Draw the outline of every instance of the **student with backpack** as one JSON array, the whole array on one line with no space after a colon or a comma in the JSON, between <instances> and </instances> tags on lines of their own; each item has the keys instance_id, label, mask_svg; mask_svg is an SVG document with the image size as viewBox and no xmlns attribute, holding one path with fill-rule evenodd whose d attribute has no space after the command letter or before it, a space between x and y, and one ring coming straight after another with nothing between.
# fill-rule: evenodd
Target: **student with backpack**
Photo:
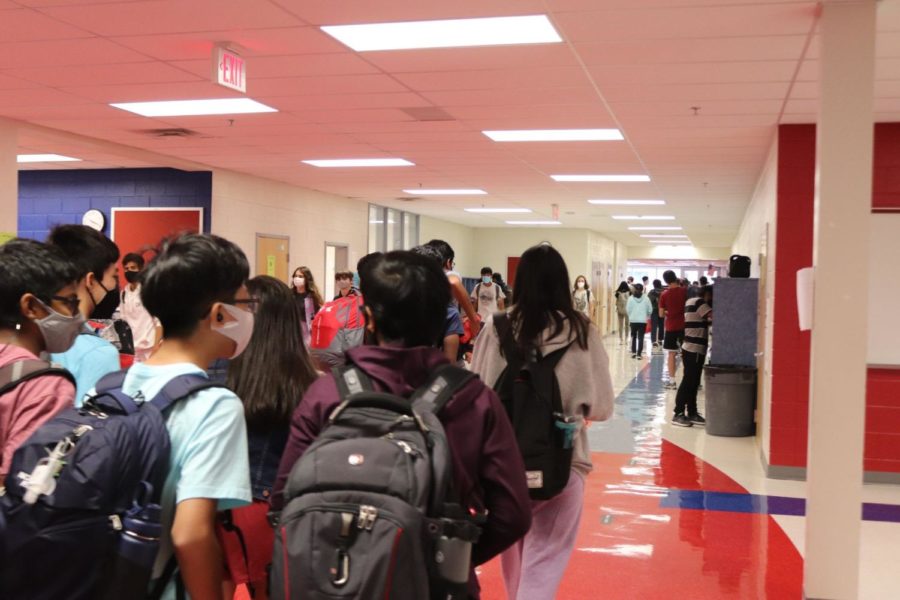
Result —
<instances>
[{"instance_id":1,"label":"student with backpack","mask_svg":"<svg viewBox=\"0 0 900 600\"><path fill-rule=\"evenodd\" d=\"M468 372L450 365L435 344L443 335L451 287L437 262L411 252L394 251L363 263L360 275L368 332L377 344L348 351L349 367L317 380L308 390L293 416L291 432L279 469L272 504L280 513L272 575L272 598L376 598L422 600L429 598L479 598L474 568L495 556L527 532L530 522L524 469L508 419L494 392Z\"/></svg>"},{"instance_id":2,"label":"student with backpack","mask_svg":"<svg viewBox=\"0 0 900 600\"><path fill-rule=\"evenodd\" d=\"M84 322L78 308L77 286L79 277L76 267L58 250L36 241L15 239L0 246L0 488L2 488L14 452L41 424L72 404L75 391L73 378L64 370L52 368L50 364L37 358L43 352L62 352L72 345Z\"/></svg>"},{"instance_id":3,"label":"student with backpack","mask_svg":"<svg viewBox=\"0 0 900 600\"><path fill-rule=\"evenodd\" d=\"M509 600L541 599L553 599L575 544L584 498L584 479L592 469L586 428L590 420L607 420L612 414L614 396L607 358L600 335L586 318L575 310L570 296L568 270L562 257L551 245L543 244L528 249L521 257L516 274L516 302L508 314L499 313L488 320L476 345L472 368L488 384L494 385L511 418L525 463L531 497L532 527L528 534L502 555L504 579Z\"/></svg>"},{"instance_id":4,"label":"student with backpack","mask_svg":"<svg viewBox=\"0 0 900 600\"><path fill-rule=\"evenodd\" d=\"M614 294L616 307L618 327L618 333L620 345L624 344L630 329L628 320L627 303L633 292L633 286L626 281L622 281Z\"/></svg>"},{"instance_id":5,"label":"student with backpack","mask_svg":"<svg viewBox=\"0 0 900 600\"><path fill-rule=\"evenodd\" d=\"M143 255L136 253L128 253L122 260L123 273L127 283L125 287L121 292L121 300L117 312L113 314L114 319L120 318L127 323L132 334L135 362L143 362L148 358L161 337L161 330L155 320L144 307L140 297L141 293L140 277L145 265Z\"/></svg>"},{"instance_id":6,"label":"student with backpack","mask_svg":"<svg viewBox=\"0 0 900 600\"><path fill-rule=\"evenodd\" d=\"M500 286L494 282L492 277L493 273L491 267L485 267L481 269L482 281L476 285L470 297L477 312L483 322L492 314L500 310L504 310L506 296Z\"/></svg>"},{"instance_id":7,"label":"student with backpack","mask_svg":"<svg viewBox=\"0 0 900 600\"><path fill-rule=\"evenodd\" d=\"M296 268L292 276L291 283L294 298L301 315L301 332L304 343L309 344L313 321L316 315L324 304L324 300L315 282L311 270L304 265Z\"/></svg>"},{"instance_id":8,"label":"student with backpack","mask_svg":"<svg viewBox=\"0 0 900 600\"><path fill-rule=\"evenodd\" d=\"M576 311L584 315L591 321L594 311L594 303L592 293L585 277L580 275L576 278L574 287L572 292L572 296Z\"/></svg>"},{"instance_id":9,"label":"student with backpack","mask_svg":"<svg viewBox=\"0 0 900 600\"><path fill-rule=\"evenodd\" d=\"M652 302L651 327L651 333L652 351L661 353L664 336L664 318L659 315L659 300L663 290L661 281L655 278L652 283L653 288L647 292L648 299Z\"/></svg>"},{"instance_id":10,"label":"student with backpack","mask_svg":"<svg viewBox=\"0 0 900 600\"><path fill-rule=\"evenodd\" d=\"M629 299L627 305L627 309L631 330L631 346L632 358L639 360L643 360L643 348L647 322L652 312L652 303L644 293L644 288L642 284L635 284L635 290L633 295Z\"/></svg>"},{"instance_id":11,"label":"student with backpack","mask_svg":"<svg viewBox=\"0 0 900 600\"><path fill-rule=\"evenodd\" d=\"M115 244L100 232L84 225L60 225L51 230L47 243L60 249L78 268L81 281L78 289L81 315L89 320L109 293L117 294L118 279L116 274L119 250ZM75 404L80 405L85 395L105 375L121 369L119 352L111 343L98 336L86 325L69 350L51 354L51 360L70 371L76 380Z\"/></svg>"},{"instance_id":12,"label":"student with backpack","mask_svg":"<svg viewBox=\"0 0 900 600\"><path fill-rule=\"evenodd\" d=\"M229 363L226 385L242 400L247 425L249 456L253 502L250 506L233 509L220 518L219 536L224 550L229 580L234 586L246 584L256 600L268 599L267 576L272 557L274 531L267 518L271 493L278 467L289 433L291 417L301 398L317 376L308 353L300 338L294 333L301 322L290 289L280 280L266 276L259 276L248 281L246 285L255 310L253 335L245 352Z\"/></svg>"}]
</instances>

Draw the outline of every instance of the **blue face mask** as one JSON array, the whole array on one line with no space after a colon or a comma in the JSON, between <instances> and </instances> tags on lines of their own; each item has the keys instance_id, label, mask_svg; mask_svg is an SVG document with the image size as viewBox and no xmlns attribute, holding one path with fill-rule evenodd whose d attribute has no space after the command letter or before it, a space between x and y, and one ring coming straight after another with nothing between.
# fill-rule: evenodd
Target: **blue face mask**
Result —
<instances>
[{"instance_id":1,"label":"blue face mask","mask_svg":"<svg viewBox=\"0 0 900 600\"><path fill-rule=\"evenodd\" d=\"M489 276L484 276L482 279L483 283L488 284L492 283L492 278Z\"/></svg>"}]
</instances>

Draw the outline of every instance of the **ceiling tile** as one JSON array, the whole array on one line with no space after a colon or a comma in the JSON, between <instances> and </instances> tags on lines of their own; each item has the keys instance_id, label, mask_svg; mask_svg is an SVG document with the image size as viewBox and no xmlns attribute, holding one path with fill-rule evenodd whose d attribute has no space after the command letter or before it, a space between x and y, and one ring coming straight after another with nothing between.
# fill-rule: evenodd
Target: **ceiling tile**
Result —
<instances>
[{"instance_id":1,"label":"ceiling tile","mask_svg":"<svg viewBox=\"0 0 900 600\"><path fill-rule=\"evenodd\" d=\"M526 68L499 70L479 70L412 73L402 73L397 75L397 79L415 91L449 91L515 89L539 87L573 87L586 84L587 80L584 70L576 65L568 67Z\"/></svg>"},{"instance_id":2,"label":"ceiling tile","mask_svg":"<svg viewBox=\"0 0 900 600\"><path fill-rule=\"evenodd\" d=\"M430 49L426 50L373 52L365 53L365 57L369 62L383 70L394 73L448 71L462 71L472 69L498 69L519 68L524 64L534 68L576 66L578 61L566 44L540 44L521 46L504 46L472 48Z\"/></svg>"},{"instance_id":3,"label":"ceiling tile","mask_svg":"<svg viewBox=\"0 0 900 600\"><path fill-rule=\"evenodd\" d=\"M409 92L408 88L387 75L352 75L350 76L334 76L278 78L261 79L255 82L252 89L253 94L260 96L271 97L323 94L367 94L400 93Z\"/></svg>"},{"instance_id":4,"label":"ceiling tile","mask_svg":"<svg viewBox=\"0 0 900 600\"><path fill-rule=\"evenodd\" d=\"M94 37L92 33L66 24L29 9L22 9L18 10L5 10L0 19L0 40L7 42L53 40Z\"/></svg>"},{"instance_id":5,"label":"ceiling tile","mask_svg":"<svg viewBox=\"0 0 900 600\"><path fill-rule=\"evenodd\" d=\"M118 84L125 84L196 81L199 77L161 62L150 62L121 64L79 65L4 70L4 73L52 87L80 86L87 82L102 86Z\"/></svg>"},{"instance_id":6,"label":"ceiling tile","mask_svg":"<svg viewBox=\"0 0 900 600\"><path fill-rule=\"evenodd\" d=\"M74 40L58 40L34 42L0 42L0 69L13 68L52 67L75 65L111 64L146 62L146 57L100 37Z\"/></svg>"},{"instance_id":7,"label":"ceiling tile","mask_svg":"<svg viewBox=\"0 0 900 600\"><path fill-rule=\"evenodd\" d=\"M378 69L370 65L352 53L334 54L298 55L269 57L258 57L247 59L247 70L248 90L258 79L273 78L350 75L379 73ZM169 64L175 67L180 68L205 78L211 77L211 59L187 61L174 61Z\"/></svg>"}]
</instances>

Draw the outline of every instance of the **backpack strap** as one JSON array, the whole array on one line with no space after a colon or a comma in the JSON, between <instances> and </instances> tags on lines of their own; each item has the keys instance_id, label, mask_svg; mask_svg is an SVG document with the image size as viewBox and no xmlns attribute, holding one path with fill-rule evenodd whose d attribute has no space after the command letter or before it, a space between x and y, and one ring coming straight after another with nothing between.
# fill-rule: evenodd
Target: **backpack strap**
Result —
<instances>
[{"instance_id":1,"label":"backpack strap","mask_svg":"<svg viewBox=\"0 0 900 600\"><path fill-rule=\"evenodd\" d=\"M451 364L447 364L438 368L424 385L417 389L410 398L414 406L422 406L437 416L455 393L462 389L469 381L477 377L475 373Z\"/></svg>"},{"instance_id":2,"label":"backpack strap","mask_svg":"<svg viewBox=\"0 0 900 600\"><path fill-rule=\"evenodd\" d=\"M42 360L29 360L16 361L0 368L0 395L5 394L24 382L43 376L57 376L65 378L74 385L76 384L74 377L69 371Z\"/></svg>"},{"instance_id":3,"label":"backpack strap","mask_svg":"<svg viewBox=\"0 0 900 600\"><path fill-rule=\"evenodd\" d=\"M506 312L501 311L494 314L494 324L500 343L500 347L501 353L508 363L512 360L516 360L520 354L518 348L515 343L511 320Z\"/></svg>"},{"instance_id":4,"label":"backpack strap","mask_svg":"<svg viewBox=\"0 0 900 600\"><path fill-rule=\"evenodd\" d=\"M355 394L374 391L374 387L368 375L363 372L354 365L349 363L346 365L333 368L332 372L336 383L341 400L345 401Z\"/></svg>"},{"instance_id":5,"label":"backpack strap","mask_svg":"<svg viewBox=\"0 0 900 600\"><path fill-rule=\"evenodd\" d=\"M214 382L203 376L198 374L184 374L176 377L169 381L157 394L149 403L153 405L161 412L164 412L176 402L202 390L216 388L228 388L220 383Z\"/></svg>"}]
</instances>

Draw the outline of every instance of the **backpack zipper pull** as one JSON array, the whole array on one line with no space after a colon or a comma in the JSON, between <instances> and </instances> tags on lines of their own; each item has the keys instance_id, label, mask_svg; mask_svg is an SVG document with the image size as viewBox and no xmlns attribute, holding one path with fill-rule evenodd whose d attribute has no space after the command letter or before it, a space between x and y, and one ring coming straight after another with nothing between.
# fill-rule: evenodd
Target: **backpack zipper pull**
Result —
<instances>
[{"instance_id":1,"label":"backpack zipper pull","mask_svg":"<svg viewBox=\"0 0 900 600\"><path fill-rule=\"evenodd\" d=\"M109 520L112 527L115 531L120 531L123 529L123 525L121 519L118 515L114 514L108 517Z\"/></svg>"},{"instance_id":2,"label":"backpack zipper pull","mask_svg":"<svg viewBox=\"0 0 900 600\"><path fill-rule=\"evenodd\" d=\"M368 505L361 505L357 522L357 528L363 530L371 531L378 516L378 511L375 507Z\"/></svg>"}]
</instances>

